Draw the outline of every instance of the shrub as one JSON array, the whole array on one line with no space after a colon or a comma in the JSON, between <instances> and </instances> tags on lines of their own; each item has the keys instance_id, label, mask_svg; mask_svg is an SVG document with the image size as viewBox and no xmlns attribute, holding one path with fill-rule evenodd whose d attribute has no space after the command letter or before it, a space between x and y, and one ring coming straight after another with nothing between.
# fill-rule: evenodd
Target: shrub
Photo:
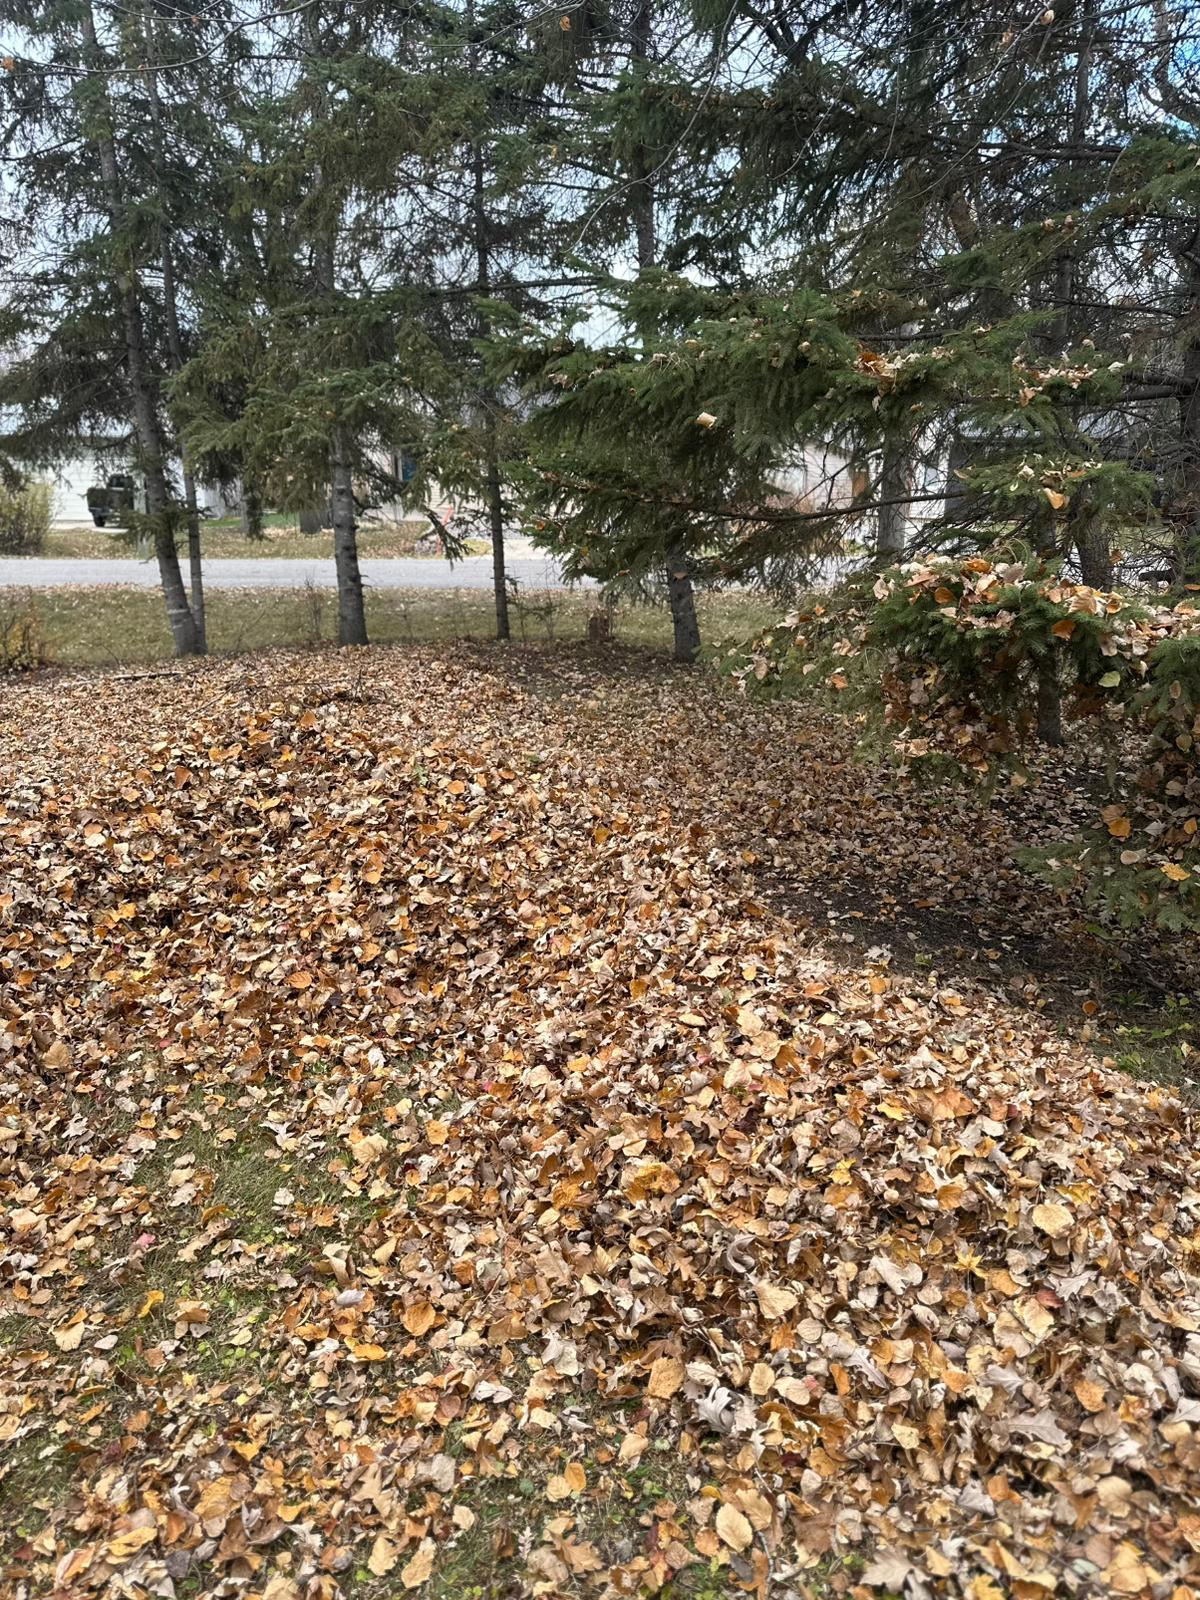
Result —
<instances>
[{"instance_id":1,"label":"shrub","mask_svg":"<svg viewBox=\"0 0 1200 1600\"><path fill-rule=\"evenodd\" d=\"M0 590L0 676L31 670L47 663L47 657L43 640L39 610L32 595Z\"/></svg>"},{"instance_id":2,"label":"shrub","mask_svg":"<svg viewBox=\"0 0 1200 1600\"><path fill-rule=\"evenodd\" d=\"M1200 926L1200 609L1188 601L1169 609L1069 582L1036 558L1021 556L1011 561L935 559L892 569L877 577L871 605L860 597L848 613L793 617L755 642L736 671L748 690L794 692L802 672L840 691L854 687L882 717L900 759L936 770L947 765L986 783L1037 743L1061 743L1063 718L1112 755L1108 789L1090 827L1077 839L1046 850L1020 852L1023 862L1060 888L1073 884L1123 926L1149 921L1166 930Z\"/></svg>"},{"instance_id":3,"label":"shrub","mask_svg":"<svg viewBox=\"0 0 1200 1600\"><path fill-rule=\"evenodd\" d=\"M37 555L41 550L51 522L53 496L49 485L39 482L29 482L13 490L0 485L0 556Z\"/></svg>"}]
</instances>

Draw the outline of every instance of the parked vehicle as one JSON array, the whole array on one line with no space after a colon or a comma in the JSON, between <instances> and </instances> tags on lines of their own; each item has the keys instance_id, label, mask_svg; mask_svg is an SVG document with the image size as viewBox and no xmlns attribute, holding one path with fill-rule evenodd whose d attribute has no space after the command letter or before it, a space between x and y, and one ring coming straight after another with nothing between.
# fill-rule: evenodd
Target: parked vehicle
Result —
<instances>
[{"instance_id":1,"label":"parked vehicle","mask_svg":"<svg viewBox=\"0 0 1200 1600\"><path fill-rule=\"evenodd\" d=\"M135 509L136 486L134 478L129 474L115 473L109 475L104 485L93 485L86 490L86 502L95 526L103 529L109 522L120 523Z\"/></svg>"}]
</instances>

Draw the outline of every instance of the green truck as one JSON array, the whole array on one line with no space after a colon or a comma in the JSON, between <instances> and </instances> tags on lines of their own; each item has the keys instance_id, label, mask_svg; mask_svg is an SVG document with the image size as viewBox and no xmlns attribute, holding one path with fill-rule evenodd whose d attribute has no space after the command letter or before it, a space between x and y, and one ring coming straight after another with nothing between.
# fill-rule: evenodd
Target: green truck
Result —
<instances>
[{"instance_id":1,"label":"green truck","mask_svg":"<svg viewBox=\"0 0 1200 1600\"><path fill-rule=\"evenodd\" d=\"M86 492L86 502L95 527L103 528L109 523L121 524L135 508L136 481L130 474L114 473L107 477L105 484L90 486Z\"/></svg>"}]
</instances>

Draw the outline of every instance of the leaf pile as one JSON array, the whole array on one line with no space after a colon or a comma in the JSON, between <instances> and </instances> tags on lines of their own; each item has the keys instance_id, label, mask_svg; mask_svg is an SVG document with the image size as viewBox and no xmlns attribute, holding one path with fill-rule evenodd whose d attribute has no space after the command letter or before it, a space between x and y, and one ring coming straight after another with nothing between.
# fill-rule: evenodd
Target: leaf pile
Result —
<instances>
[{"instance_id":1,"label":"leaf pile","mask_svg":"<svg viewBox=\"0 0 1200 1600\"><path fill-rule=\"evenodd\" d=\"M756 900L746 834L769 796L818 794L823 778L795 707L754 707L692 680L525 670L497 655L415 651L268 658L247 670L210 662L166 684L94 679L23 686L0 711L0 758L10 779L0 821L0 1413L3 1591L11 1595L252 1595L281 1600L453 1591L468 1547L492 1594L638 1594L715 1579L764 1596L835 1587L914 1596L1187 1595L1200 1572L1200 1164L1185 1113L1170 1094L1109 1072L1017 1008L876 970L842 970Z\"/></svg>"}]
</instances>

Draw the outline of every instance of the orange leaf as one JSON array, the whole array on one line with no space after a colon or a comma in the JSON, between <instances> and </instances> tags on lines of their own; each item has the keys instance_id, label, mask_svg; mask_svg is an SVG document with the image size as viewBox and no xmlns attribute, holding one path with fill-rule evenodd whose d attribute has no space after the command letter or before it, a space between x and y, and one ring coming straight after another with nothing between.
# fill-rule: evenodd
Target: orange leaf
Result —
<instances>
[{"instance_id":1,"label":"orange leaf","mask_svg":"<svg viewBox=\"0 0 1200 1600\"><path fill-rule=\"evenodd\" d=\"M427 1301L421 1301L407 1308L403 1314L402 1320L404 1328L414 1337L421 1337L429 1331L435 1323L437 1314L432 1304Z\"/></svg>"}]
</instances>

